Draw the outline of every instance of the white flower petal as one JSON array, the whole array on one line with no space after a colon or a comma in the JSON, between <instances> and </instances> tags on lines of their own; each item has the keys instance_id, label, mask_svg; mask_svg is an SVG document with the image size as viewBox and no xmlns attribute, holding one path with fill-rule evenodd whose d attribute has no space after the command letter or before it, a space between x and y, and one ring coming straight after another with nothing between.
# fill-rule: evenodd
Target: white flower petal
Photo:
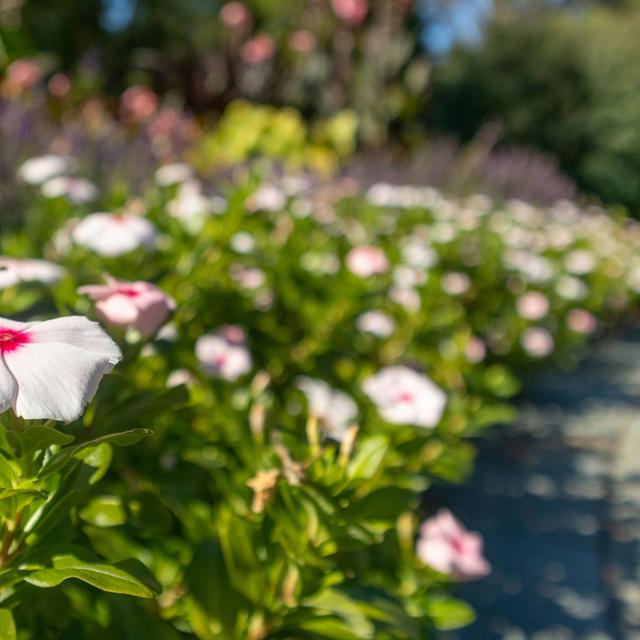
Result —
<instances>
[{"instance_id":1,"label":"white flower petal","mask_svg":"<svg viewBox=\"0 0 640 640\"><path fill-rule=\"evenodd\" d=\"M49 343L68 344L88 351L104 358L113 366L121 360L122 355L118 346L104 331L97 322L93 322L82 316L71 316L35 323L31 326L30 330L34 343Z\"/></svg>"},{"instance_id":2,"label":"white flower petal","mask_svg":"<svg viewBox=\"0 0 640 640\"><path fill-rule=\"evenodd\" d=\"M2 356L0 356L0 412L4 412L12 406L17 392L17 384L15 379L7 367Z\"/></svg>"},{"instance_id":3,"label":"white flower petal","mask_svg":"<svg viewBox=\"0 0 640 640\"><path fill-rule=\"evenodd\" d=\"M13 409L17 415L26 419L51 419L71 422L80 416L84 408L93 398L103 375L111 371L118 359L106 358L101 354L68 344L34 342L23 345L19 348L4 355L7 367L17 382L18 390Z\"/></svg>"}]
</instances>

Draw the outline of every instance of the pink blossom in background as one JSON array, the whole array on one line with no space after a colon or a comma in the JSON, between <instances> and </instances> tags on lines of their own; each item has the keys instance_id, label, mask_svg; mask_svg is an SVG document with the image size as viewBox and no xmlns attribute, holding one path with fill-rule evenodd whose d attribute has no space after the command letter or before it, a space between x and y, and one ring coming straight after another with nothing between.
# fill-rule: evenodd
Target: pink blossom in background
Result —
<instances>
[{"instance_id":1,"label":"pink blossom in background","mask_svg":"<svg viewBox=\"0 0 640 640\"><path fill-rule=\"evenodd\" d=\"M415 288L409 287L405 287L393 286L389 291L389 299L394 302L400 305L408 311L413 312L418 311L421 306L421 298L419 293Z\"/></svg>"},{"instance_id":2,"label":"pink blossom in background","mask_svg":"<svg viewBox=\"0 0 640 640\"><path fill-rule=\"evenodd\" d=\"M331 5L334 12L338 17L352 26L358 26L366 19L369 9L367 0L331 0Z\"/></svg>"},{"instance_id":3,"label":"pink blossom in background","mask_svg":"<svg viewBox=\"0 0 640 640\"><path fill-rule=\"evenodd\" d=\"M34 60L26 58L14 60L7 68L6 73L6 84L10 92L15 93L20 93L30 88L39 82L42 74L39 64Z\"/></svg>"},{"instance_id":4,"label":"pink blossom in background","mask_svg":"<svg viewBox=\"0 0 640 640\"><path fill-rule=\"evenodd\" d=\"M99 194L97 187L92 183L86 179L72 176L58 176L49 180L42 185L41 191L44 196L50 198L65 197L72 202L76 204L82 204L90 202L96 199Z\"/></svg>"},{"instance_id":5,"label":"pink blossom in background","mask_svg":"<svg viewBox=\"0 0 640 640\"><path fill-rule=\"evenodd\" d=\"M57 98L64 98L71 91L72 85L71 78L66 74L61 72L57 72L49 79L48 86L49 90L52 95Z\"/></svg>"},{"instance_id":6,"label":"pink blossom in background","mask_svg":"<svg viewBox=\"0 0 640 640\"><path fill-rule=\"evenodd\" d=\"M346 264L349 270L356 275L363 278L386 273L389 268L389 262L384 252L379 248L372 246L359 246L350 250L346 257Z\"/></svg>"},{"instance_id":7,"label":"pink blossom in background","mask_svg":"<svg viewBox=\"0 0 640 640\"><path fill-rule=\"evenodd\" d=\"M517 299L516 304L517 312L522 318L535 321L541 319L547 315L550 306L547 298L541 293L537 291L530 291L522 295Z\"/></svg>"},{"instance_id":8,"label":"pink blossom in background","mask_svg":"<svg viewBox=\"0 0 640 640\"><path fill-rule=\"evenodd\" d=\"M442 288L448 295L461 295L467 292L471 286L471 280L467 274L459 272L451 272L443 274L441 281Z\"/></svg>"},{"instance_id":9,"label":"pink blossom in background","mask_svg":"<svg viewBox=\"0 0 640 640\"><path fill-rule=\"evenodd\" d=\"M176 369L171 372L167 377L166 386L170 388L182 385L188 385L193 384L196 380L195 376L189 371L185 369Z\"/></svg>"},{"instance_id":10,"label":"pink blossom in background","mask_svg":"<svg viewBox=\"0 0 640 640\"><path fill-rule=\"evenodd\" d=\"M464 350L464 354L467 360L471 363L477 363L483 361L486 356L486 346L483 340L475 336L471 336Z\"/></svg>"},{"instance_id":11,"label":"pink blossom in background","mask_svg":"<svg viewBox=\"0 0 640 640\"><path fill-rule=\"evenodd\" d=\"M21 259L4 257L0 257L0 290L13 286L21 282L30 282L35 281L47 284L53 284L59 281L63 274L63 269L54 263L45 260L29 259Z\"/></svg>"},{"instance_id":12,"label":"pink blossom in background","mask_svg":"<svg viewBox=\"0 0 640 640\"><path fill-rule=\"evenodd\" d=\"M242 60L248 64L259 64L264 63L272 59L276 51L276 46L272 36L261 32L249 40L241 47L240 54Z\"/></svg>"},{"instance_id":13,"label":"pink blossom in background","mask_svg":"<svg viewBox=\"0 0 640 640\"><path fill-rule=\"evenodd\" d=\"M242 328L234 325L227 325L220 327L215 333L203 335L197 340L195 350L197 358L202 365L205 372L210 375L222 378L232 382L251 371L253 364L251 354L246 345L244 332Z\"/></svg>"},{"instance_id":14,"label":"pink blossom in background","mask_svg":"<svg viewBox=\"0 0 640 640\"><path fill-rule=\"evenodd\" d=\"M154 226L151 222L140 216L131 214L112 214L99 212L88 215L77 223L71 231L71 238L74 243L85 247L105 257L116 257L130 252L142 247L148 247L152 245L156 237L156 231Z\"/></svg>"},{"instance_id":15,"label":"pink blossom in background","mask_svg":"<svg viewBox=\"0 0 640 640\"><path fill-rule=\"evenodd\" d=\"M304 29L300 29L292 33L289 38L289 44L290 48L300 54L309 54L316 48L317 42L316 36L310 31Z\"/></svg>"},{"instance_id":16,"label":"pink blossom in background","mask_svg":"<svg viewBox=\"0 0 640 640\"><path fill-rule=\"evenodd\" d=\"M96 301L96 311L100 319L107 323L122 326L131 326L147 337L153 335L162 325L176 306L175 301L154 284L142 281L131 282L119 281L109 276L105 276L106 285L87 285L79 288L78 292L87 296Z\"/></svg>"},{"instance_id":17,"label":"pink blossom in background","mask_svg":"<svg viewBox=\"0 0 640 640\"><path fill-rule=\"evenodd\" d=\"M444 392L425 376L405 366L392 366L381 369L377 374L366 379L363 384L363 389L366 394L374 403L383 418L391 423L413 425L432 429L441 419L446 403L446 396Z\"/></svg>"},{"instance_id":18,"label":"pink blossom in background","mask_svg":"<svg viewBox=\"0 0 640 640\"><path fill-rule=\"evenodd\" d=\"M154 175L154 179L158 185L165 187L187 182L193 179L194 175L193 169L190 164L182 163L170 163L159 166Z\"/></svg>"},{"instance_id":19,"label":"pink blossom in background","mask_svg":"<svg viewBox=\"0 0 640 640\"><path fill-rule=\"evenodd\" d=\"M151 117L158 109L160 101L158 95L152 90L146 87L140 86L133 86L124 91L120 97L120 116L126 122L141 122Z\"/></svg>"},{"instance_id":20,"label":"pink blossom in background","mask_svg":"<svg viewBox=\"0 0 640 640\"><path fill-rule=\"evenodd\" d=\"M252 22L252 13L243 3L234 1L224 4L220 11L219 16L220 21L227 27L231 29L248 28Z\"/></svg>"},{"instance_id":21,"label":"pink blossom in background","mask_svg":"<svg viewBox=\"0 0 640 640\"><path fill-rule=\"evenodd\" d=\"M17 416L27 419L48 419L70 422L78 418L87 404L91 401L103 376L112 370L122 357L120 349L98 324L80 316L73 316L38 322L18 322L0 317L0 413L12 407Z\"/></svg>"},{"instance_id":22,"label":"pink blossom in background","mask_svg":"<svg viewBox=\"0 0 640 640\"><path fill-rule=\"evenodd\" d=\"M460 581L483 578L490 573L491 567L483 554L483 540L480 534L468 531L453 515L448 509L442 509L435 515L430 517L422 524L416 546L417 555L423 563L440 572Z\"/></svg>"},{"instance_id":23,"label":"pink blossom in background","mask_svg":"<svg viewBox=\"0 0 640 640\"><path fill-rule=\"evenodd\" d=\"M352 397L342 391L334 389L322 380L301 376L296 381L296 385L306 396L308 403L308 411L317 418L326 436L339 442L343 439L348 427L354 423L358 413L358 408Z\"/></svg>"},{"instance_id":24,"label":"pink blossom in background","mask_svg":"<svg viewBox=\"0 0 640 640\"><path fill-rule=\"evenodd\" d=\"M273 185L266 184L261 186L246 200L245 205L247 209L254 212L259 210L276 211L283 209L287 203L287 197L285 193L280 187Z\"/></svg>"},{"instance_id":25,"label":"pink blossom in background","mask_svg":"<svg viewBox=\"0 0 640 640\"><path fill-rule=\"evenodd\" d=\"M521 336L520 341L523 348L527 353L533 357L544 357L550 354L554 348L554 341L552 336L546 329L539 327L533 327L526 330Z\"/></svg>"},{"instance_id":26,"label":"pink blossom in background","mask_svg":"<svg viewBox=\"0 0 640 640\"><path fill-rule=\"evenodd\" d=\"M38 185L45 183L55 177L69 173L75 169L75 162L72 157L52 154L33 157L25 161L18 169L18 177L23 181L29 184Z\"/></svg>"},{"instance_id":27,"label":"pink blossom in background","mask_svg":"<svg viewBox=\"0 0 640 640\"><path fill-rule=\"evenodd\" d=\"M381 311L371 310L360 315L356 320L356 325L358 329L364 333L369 333L380 338L385 338L390 336L395 329L395 322L392 317Z\"/></svg>"},{"instance_id":28,"label":"pink blossom in background","mask_svg":"<svg viewBox=\"0 0 640 640\"><path fill-rule=\"evenodd\" d=\"M566 321L569 328L576 333L587 334L593 333L597 326L597 318L591 313L582 309L573 309L568 313Z\"/></svg>"}]
</instances>

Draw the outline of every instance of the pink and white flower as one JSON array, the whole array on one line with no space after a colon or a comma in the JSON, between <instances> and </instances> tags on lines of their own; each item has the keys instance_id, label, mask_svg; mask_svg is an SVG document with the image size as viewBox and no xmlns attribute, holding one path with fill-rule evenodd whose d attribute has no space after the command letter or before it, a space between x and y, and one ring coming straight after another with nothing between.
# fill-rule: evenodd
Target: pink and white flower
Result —
<instances>
[{"instance_id":1,"label":"pink and white flower","mask_svg":"<svg viewBox=\"0 0 640 640\"><path fill-rule=\"evenodd\" d=\"M251 354L246 345L246 340L244 332L239 326L228 325L219 328L215 333L202 336L196 342L196 356L202 365L206 373L230 381L234 381L246 374L251 370L253 364Z\"/></svg>"},{"instance_id":2,"label":"pink and white flower","mask_svg":"<svg viewBox=\"0 0 640 640\"><path fill-rule=\"evenodd\" d=\"M428 428L435 427L440 420L446 404L446 394L428 378L405 366L400 366L385 367L373 376L365 380L363 384L363 390L376 405L382 417L390 423L399 424L408 424Z\"/></svg>"},{"instance_id":3,"label":"pink and white flower","mask_svg":"<svg viewBox=\"0 0 640 640\"><path fill-rule=\"evenodd\" d=\"M73 316L38 322L17 322L0 317L0 413L12 407L17 416L27 419L49 419L70 422L78 418L87 404L92 400L102 376L111 371L122 358L120 349L98 324L80 316Z\"/></svg>"},{"instance_id":4,"label":"pink and white flower","mask_svg":"<svg viewBox=\"0 0 640 640\"><path fill-rule=\"evenodd\" d=\"M464 349L464 354L468 362L475 364L483 361L486 356L486 346L483 340L476 336L471 336Z\"/></svg>"},{"instance_id":5,"label":"pink and white flower","mask_svg":"<svg viewBox=\"0 0 640 640\"><path fill-rule=\"evenodd\" d=\"M365 19L369 10L368 2L365 0L331 0L331 5L333 10L336 15L345 22L353 26L359 26Z\"/></svg>"},{"instance_id":6,"label":"pink and white flower","mask_svg":"<svg viewBox=\"0 0 640 640\"><path fill-rule=\"evenodd\" d=\"M363 245L350 250L346 257L346 264L349 270L356 275L363 278L386 273L389 268L389 262L384 252L378 247L367 245Z\"/></svg>"},{"instance_id":7,"label":"pink and white flower","mask_svg":"<svg viewBox=\"0 0 640 640\"><path fill-rule=\"evenodd\" d=\"M47 284L54 284L60 280L63 274L63 269L54 263L45 260L29 259L21 259L4 257L0 257L0 290L13 286L21 282L30 282L35 281Z\"/></svg>"},{"instance_id":8,"label":"pink and white flower","mask_svg":"<svg viewBox=\"0 0 640 640\"><path fill-rule=\"evenodd\" d=\"M369 333L380 338L386 338L392 334L395 328L395 322L392 317L381 311L372 310L364 313L359 316L356 321L357 328L364 333Z\"/></svg>"},{"instance_id":9,"label":"pink and white flower","mask_svg":"<svg viewBox=\"0 0 640 640\"><path fill-rule=\"evenodd\" d=\"M157 169L154 175L154 178L157 184L164 187L187 182L193 179L193 168L189 165L185 163L170 163L161 166Z\"/></svg>"},{"instance_id":10,"label":"pink and white flower","mask_svg":"<svg viewBox=\"0 0 640 640\"><path fill-rule=\"evenodd\" d=\"M540 358L548 355L554 350L554 340L550 333L545 329L541 327L531 327L522 334L520 341L523 348L530 356Z\"/></svg>"},{"instance_id":11,"label":"pink and white flower","mask_svg":"<svg viewBox=\"0 0 640 640\"><path fill-rule=\"evenodd\" d=\"M516 302L517 313L524 319L536 321L541 319L547 315L550 306L547 298L541 293L537 291L529 291L520 296Z\"/></svg>"},{"instance_id":12,"label":"pink and white flower","mask_svg":"<svg viewBox=\"0 0 640 640\"><path fill-rule=\"evenodd\" d=\"M567 325L571 331L578 333L585 334L593 333L597 326L597 321L594 315L583 309L572 309L568 314L566 320Z\"/></svg>"},{"instance_id":13,"label":"pink and white flower","mask_svg":"<svg viewBox=\"0 0 640 640\"><path fill-rule=\"evenodd\" d=\"M133 327L145 336L150 337L160 328L176 305L174 300L154 284L142 281L130 282L122 281L106 276L107 285L89 285L78 288L78 292L87 295L92 299L97 301L96 310L100 319L110 324Z\"/></svg>"},{"instance_id":14,"label":"pink and white flower","mask_svg":"<svg viewBox=\"0 0 640 640\"><path fill-rule=\"evenodd\" d=\"M490 573L491 567L483 554L483 539L479 533L468 531L453 515L449 510L443 509L429 518L422 524L416 546L416 552L422 562L439 572L461 581L483 578Z\"/></svg>"},{"instance_id":15,"label":"pink and white flower","mask_svg":"<svg viewBox=\"0 0 640 640\"><path fill-rule=\"evenodd\" d=\"M307 397L309 408L309 413L314 415L318 420L326 436L339 442L342 440L348 428L356 418L359 411L353 398L344 392L334 389L322 380L301 376L296 381L296 385Z\"/></svg>"},{"instance_id":16,"label":"pink and white flower","mask_svg":"<svg viewBox=\"0 0 640 640\"><path fill-rule=\"evenodd\" d=\"M48 198L66 197L72 202L76 204L81 204L90 202L96 199L99 193L97 187L92 183L86 179L72 176L58 176L49 180L42 185L41 190L42 194Z\"/></svg>"},{"instance_id":17,"label":"pink and white flower","mask_svg":"<svg viewBox=\"0 0 640 640\"><path fill-rule=\"evenodd\" d=\"M63 175L72 171L75 167L75 161L72 157L52 154L48 154L31 158L23 163L18 170L18 175L25 183L36 185L40 185L57 176Z\"/></svg>"},{"instance_id":18,"label":"pink and white flower","mask_svg":"<svg viewBox=\"0 0 640 640\"><path fill-rule=\"evenodd\" d=\"M154 225L149 221L141 216L130 214L113 214L100 212L88 215L75 225L71 233L72 240L77 244L92 250L102 256L109 257L116 257L130 252L142 247L148 247L153 244L157 234Z\"/></svg>"},{"instance_id":19,"label":"pink and white flower","mask_svg":"<svg viewBox=\"0 0 640 640\"><path fill-rule=\"evenodd\" d=\"M443 290L450 295L461 295L467 292L471 286L471 280L467 274L459 272L449 272L442 275L441 283Z\"/></svg>"}]
</instances>

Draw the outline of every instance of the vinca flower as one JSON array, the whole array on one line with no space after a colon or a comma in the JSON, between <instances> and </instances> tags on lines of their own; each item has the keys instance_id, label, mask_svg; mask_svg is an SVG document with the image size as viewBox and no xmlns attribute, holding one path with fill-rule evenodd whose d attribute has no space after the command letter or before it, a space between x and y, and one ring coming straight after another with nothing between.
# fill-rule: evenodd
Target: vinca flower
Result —
<instances>
[{"instance_id":1,"label":"vinca flower","mask_svg":"<svg viewBox=\"0 0 640 640\"><path fill-rule=\"evenodd\" d=\"M89 285L78 288L78 292L87 295L92 299L97 301L96 308L99 318L110 324L133 327L148 337L154 334L175 308L175 301L154 284L142 281L131 282L119 281L106 275L107 285Z\"/></svg>"},{"instance_id":2,"label":"vinca flower","mask_svg":"<svg viewBox=\"0 0 640 640\"><path fill-rule=\"evenodd\" d=\"M392 317L381 311L373 310L364 313L359 316L356 321L357 328L364 333L369 333L377 337L385 338L391 335L395 328L395 323Z\"/></svg>"},{"instance_id":3,"label":"vinca flower","mask_svg":"<svg viewBox=\"0 0 640 640\"><path fill-rule=\"evenodd\" d=\"M446 394L428 378L405 366L393 366L384 368L373 376L365 380L363 384L363 390L376 405L382 417L390 423L412 425L428 428L435 427L440 420L446 404Z\"/></svg>"},{"instance_id":4,"label":"vinca flower","mask_svg":"<svg viewBox=\"0 0 640 640\"><path fill-rule=\"evenodd\" d=\"M537 291L529 291L518 298L516 302L516 306L518 313L522 318L530 320L539 320L546 316L550 307L548 299L541 293Z\"/></svg>"},{"instance_id":5,"label":"vinca flower","mask_svg":"<svg viewBox=\"0 0 640 640\"><path fill-rule=\"evenodd\" d=\"M35 281L47 284L53 284L59 281L63 273L63 269L59 266L49 261L33 259L21 259L4 257L0 257L0 290L13 286L21 282L30 282Z\"/></svg>"},{"instance_id":6,"label":"vinca flower","mask_svg":"<svg viewBox=\"0 0 640 640\"><path fill-rule=\"evenodd\" d=\"M483 555L483 540L481 535L475 532L469 532L453 515L448 509L442 509L435 515L429 518L422 524L416 547L417 554L421 561L435 570L461 581L483 578L490 573L491 569L490 565Z\"/></svg>"},{"instance_id":7,"label":"vinca flower","mask_svg":"<svg viewBox=\"0 0 640 640\"><path fill-rule=\"evenodd\" d=\"M346 393L332 388L322 380L301 376L296 381L296 385L307 397L309 408L309 412L317 418L325 433L328 437L341 442L348 428L354 421L358 412L357 406L354 400Z\"/></svg>"},{"instance_id":8,"label":"vinca flower","mask_svg":"<svg viewBox=\"0 0 640 640\"><path fill-rule=\"evenodd\" d=\"M72 240L77 244L85 247L104 257L115 257L126 254L139 248L151 246L156 238L156 231L154 226L151 222L140 216L131 214L122 215L99 212L88 215L75 225L71 233Z\"/></svg>"},{"instance_id":9,"label":"vinca flower","mask_svg":"<svg viewBox=\"0 0 640 640\"><path fill-rule=\"evenodd\" d=\"M347 255L346 263L349 270L357 276L364 278L385 273L389 268L389 262L384 252L379 248L372 246L361 246L353 248Z\"/></svg>"},{"instance_id":10,"label":"vinca flower","mask_svg":"<svg viewBox=\"0 0 640 640\"><path fill-rule=\"evenodd\" d=\"M24 162L20 167L18 171L18 175L24 182L34 185L40 185L57 176L63 175L72 171L76 165L72 157L50 154L34 157Z\"/></svg>"},{"instance_id":11,"label":"vinca flower","mask_svg":"<svg viewBox=\"0 0 640 640\"><path fill-rule=\"evenodd\" d=\"M98 324L80 316L71 316L39 322L21 322L0 318L0 413L12 408L17 416L27 419L49 419L67 422L76 420L93 397L103 376L112 370L122 357L120 349Z\"/></svg>"},{"instance_id":12,"label":"vinca flower","mask_svg":"<svg viewBox=\"0 0 640 640\"><path fill-rule=\"evenodd\" d=\"M191 166L185 163L171 163L160 166L156 171L154 175L154 178L157 184L164 187L186 182L192 180L193 176L193 170Z\"/></svg>"},{"instance_id":13,"label":"vinca flower","mask_svg":"<svg viewBox=\"0 0 640 640\"><path fill-rule=\"evenodd\" d=\"M75 204L82 204L90 202L96 199L99 193L97 187L92 183L85 179L72 176L57 176L44 183L41 188L42 194L46 197L50 198L65 197Z\"/></svg>"},{"instance_id":14,"label":"vinca flower","mask_svg":"<svg viewBox=\"0 0 640 640\"><path fill-rule=\"evenodd\" d=\"M234 381L249 372L252 367L252 357L245 343L245 332L239 327L230 325L222 327L215 333L202 336L196 342L196 356L202 365L205 372L213 376L220 377L228 381Z\"/></svg>"},{"instance_id":15,"label":"vinca flower","mask_svg":"<svg viewBox=\"0 0 640 640\"><path fill-rule=\"evenodd\" d=\"M530 356L540 358L548 355L554 350L554 343L553 338L549 332L545 329L540 327L533 327L526 330L522 335L520 341L523 348Z\"/></svg>"}]
</instances>

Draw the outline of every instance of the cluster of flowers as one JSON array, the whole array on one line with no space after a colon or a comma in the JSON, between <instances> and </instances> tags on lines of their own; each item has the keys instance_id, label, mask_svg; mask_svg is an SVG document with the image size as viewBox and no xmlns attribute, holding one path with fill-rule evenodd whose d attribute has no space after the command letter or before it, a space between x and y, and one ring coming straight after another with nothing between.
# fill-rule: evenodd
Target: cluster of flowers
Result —
<instances>
[{"instance_id":1,"label":"cluster of flowers","mask_svg":"<svg viewBox=\"0 0 640 640\"><path fill-rule=\"evenodd\" d=\"M64 221L41 249L47 259L14 255L0 259L0 290L45 285L55 300L56 284L71 280L73 293L64 303L98 318L123 345L146 343L129 375L154 363L154 382L172 388L185 384L202 411L193 424L200 424L213 406L225 411L209 388L236 405L243 402L227 390L255 389L262 374L277 380L283 396L280 418L285 424L307 407L307 435L314 446L337 447L343 458L358 452L356 438L377 435L415 444L417 458L389 472L422 474L425 461L456 447L476 409L508 393L495 387L496 372L579 345L611 314L618 316L640 297L640 230L632 222L618 222L599 210L580 210L566 201L544 210L514 200L500 207L483 196L451 201L434 189L375 184L361 197L352 180L326 186L301 176L263 179L256 175L213 189L199 181L193 168L181 163L160 166L152 191L112 212L98 212L79 217L74 198L60 192L56 206L67 201ZM94 395L99 381L121 358L120 350L94 322L76 317L29 323L0 319L0 410L13 409L19 416L72 421ZM467 532L451 513L443 509L423 522L414 549L422 565L456 580L476 579L490 572L479 535ZM49 156L28 160L18 171L25 182L44 186L73 167L72 159ZM246 484L255 491L254 511L262 512L272 499L281 470L262 470ZM293 487L300 482L301 471L276 442L275 450ZM264 406L249 415L253 434L264 431Z\"/></svg>"}]
</instances>

